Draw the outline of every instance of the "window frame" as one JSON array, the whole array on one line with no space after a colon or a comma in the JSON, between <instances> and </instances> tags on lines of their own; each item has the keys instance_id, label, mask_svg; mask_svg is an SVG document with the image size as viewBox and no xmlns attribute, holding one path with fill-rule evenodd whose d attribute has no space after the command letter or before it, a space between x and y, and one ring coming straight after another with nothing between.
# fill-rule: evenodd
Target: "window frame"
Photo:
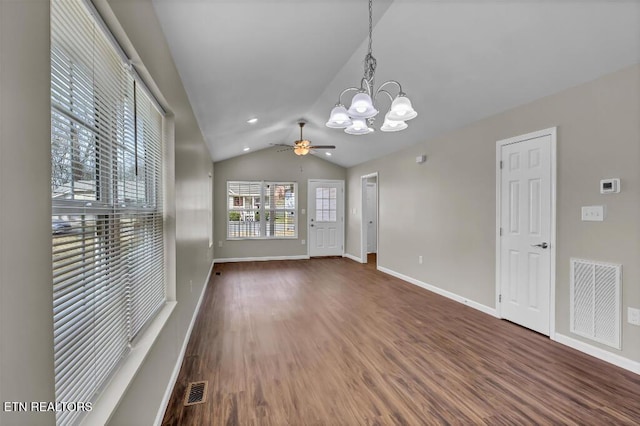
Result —
<instances>
[{"instance_id":1,"label":"window frame","mask_svg":"<svg viewBox=\"0 0 640 426\"><path fill-rule=\"evenodd\" d=\"M167 195L175 189L170 178L174 173L171 160L173 150L172 119L165 116L165 112L128 60L94 6L90 1L60 2L59 7L72 8L51 16L53 28L54 19L66 19L67 13L87 13L94 38L84 37L76 31L60 30L55 41L52 35L51 55L57 55L51 69L52 86L51 101L52 126L51 148L54 148L54 123L63 124L56 143L61 147L63 161L70 160L71 166L63 165L59 177L60 185L52 184L52 244L58 234L77 235L78 261L70 259L65 262L78 262L79 275L88 275L97 262L83 259L100 258L104 268L119 268L127 277L124 281L106 274L100 279L123 288L125 292L117 293L126 305L126 346L111 368L106 369L106 379L95 386L88 400L94 402L94 411L57 419L62 423L81 421L90 424L104 424L115 409L175 307L175 263L171 256L176 240L165 226L166 217L176 208ZM101 43L95 51L105 52L105 45L110 47L109 54L99 60L111 60L110 64L118 63L127 79L116 79L122 86L118 96L105 101L111 92L102 93L96 83L85 78L82 89L87 102L84 112L79 113L72 108L65 110L65 101L74 106L73 93L67 93L64 86L54 94L54 66L66 65L83 67L83 50L76 56L64 51L70 43L76 43L79 38L88 44ZM92 183L82 182L92 198L85 199L76 192L76 178L73 173L81 168L93 169ZM75 152L81 144L79 135L87 132L90 144L88 152L95 157L92 164L81 162L73 165ZM121 162L120 154L126 151L132 137L136 148L129 146L124 158L135 154L135 178L125 168L132 163ZM87 278L85 287L96 288L86 292L89 298L100 298L100 285ZM75 230L67 221L57 233L53 216L64 217L76 224ZM145 262L152 258L154 266L151 279L147 270L136 265L136 259ZM82 354L83 346L62 346L65 353ZM85 386L84 377L80 374L70 383ZM127 265L122 267L121 252L126 251ZM118 255L118 265L104 266ZM101 112L100 125L95 122L96 111ZM71 322L81 321L76 316L69 316ZM86 365L95 366L95 360L88 360ZM121 132L129 132L127 141ZM107 321L109 329L117 326ZM74 69L69 67L69 73L74 75ZM53 256L52 267L57 264ZM63 191L59 195L56 186ZM60 397L56 388L56 400Z\"/></svg>"},{"instance_id":2,"label":"window frame","mask_svg":"<svg viewBox=\"0 0 640 426\"><path fill-rule=\"evenodd\" d=\"M235 180L226 182L226 240L231 241L254 240L298 240L299 232L298 208L299 190L298 183L294 181L275 181L255 180L247 181ZM252 212L259 215L259 221L253 221L255 223L259 223L259 236L230 236L231 225L230 214L237 211L242 216L246 212ZM291 185L293 188L294 200L294 204L293 208L271 208L266 207L267 193L267 187L272 185ZM270 216L273 211L275 216L280 212L292 212L294 217L293 222L293 235L289 236L283 235L267 235L267 211ZM260 185L259 195L253 194L249 190L249 195L230 195L230 185L250 185ZM237 208L235 200L237 198L243 198L242 208ZM247 207L246 198L250 198L249 208ZM256 209L256 198L258 198L258 205ZM242 222L252 222L252 221L239 221Z\"/></svg>"}]
</instances>

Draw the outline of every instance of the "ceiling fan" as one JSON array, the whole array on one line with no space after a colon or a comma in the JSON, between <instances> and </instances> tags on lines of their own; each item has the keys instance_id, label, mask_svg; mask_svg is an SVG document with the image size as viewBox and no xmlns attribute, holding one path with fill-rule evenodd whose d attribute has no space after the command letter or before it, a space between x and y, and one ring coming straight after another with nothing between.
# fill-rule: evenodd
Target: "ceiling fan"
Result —
<instances>
[{"instance_id":1,"label":"ceiling fan","mask_svg":"<svg viewBox=\"0 0 640 426\"><path fill-rule=\"evenodd\" d=\"M296 155L303 156L308 154L311 150L318 149L333 149L337 148L333 145L312 145L310 141L303 138L302 131L303 133L303 128L306 123L302 121L298 123L300 130L300 139L295 141L294 140L294 145L278 144L276 145L284 146L292 149Z\"/></svg>"}]
</instances>

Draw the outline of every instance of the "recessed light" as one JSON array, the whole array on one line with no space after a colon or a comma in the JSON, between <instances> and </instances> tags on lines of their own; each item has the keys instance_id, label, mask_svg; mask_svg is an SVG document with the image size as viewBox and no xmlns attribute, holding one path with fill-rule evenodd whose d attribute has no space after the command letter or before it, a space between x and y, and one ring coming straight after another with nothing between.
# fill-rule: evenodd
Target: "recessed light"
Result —
<instances>
[{"instance_id":1,"label":"recessed light","mask_svg":"<svg viewBox=\"0 0 640 426\"><path fill-rule=\"evenodd\" d=\"M251 124L255 124L258 120L258 118L254 118L256 117L252 118L248 120L247 119L247 123Z\"/></svg>"},{"instance_id":2,"label":"recessed light","mask_svg":"<svg viewBox=\"0 0 640 426\"><path fill-rule=\"evenodd\" d=\"M243 148L243 151L246 152L250 150L250 147L247 147Z\"/></svg>"},{"instance_id":3,"label":"recessed light","mask_svg":"<svg viewBox=\"0 0 640 426\"><path fill-rule=\"evenodd\" d=\"M327 156L331 156L333 154L330 152L325 152L326 157Z\"/></svg>"}]
</instances>

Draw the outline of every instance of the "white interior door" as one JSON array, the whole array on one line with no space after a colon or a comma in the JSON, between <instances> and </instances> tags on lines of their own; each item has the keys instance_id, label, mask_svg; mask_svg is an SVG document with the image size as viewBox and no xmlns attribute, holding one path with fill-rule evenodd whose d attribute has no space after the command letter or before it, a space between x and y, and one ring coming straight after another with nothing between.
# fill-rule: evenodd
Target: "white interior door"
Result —
<instances>
[{"instance_id":1,"label":"white interior door","mask_svg":"<svg viewBox=\"0 0 640 426\"><path fill-rule=\"evenodd\" d=\"M550 332L551 261L552 245L552 159L552 135L544 134L536 137L521 140L499 146L501 163L500 176L500 299L501 317L546 335Z\"/></svg>"},{"instance_id":2,"label":"white interior door","mask_svg":"<svg viewBox=\"0 0 640 426\"><path fill-rule=\"evenodd\" d=\"M344 229L344 181L332 181L310 180L308 186L308 223L309 255L313 257L322 256L339 256L343 254Z\"/></svg>"},{"instance_id":3,"label":"white interior door","mask_svg":"<svg viewBox=\"0 0 640 426\"><path fill-rule=\"evenodd\" d=\"M366 212L367 230L367 253L377 253L377 183L368 182L366 188L366 202L367 208Z\"/></svg>"}]
</instances>

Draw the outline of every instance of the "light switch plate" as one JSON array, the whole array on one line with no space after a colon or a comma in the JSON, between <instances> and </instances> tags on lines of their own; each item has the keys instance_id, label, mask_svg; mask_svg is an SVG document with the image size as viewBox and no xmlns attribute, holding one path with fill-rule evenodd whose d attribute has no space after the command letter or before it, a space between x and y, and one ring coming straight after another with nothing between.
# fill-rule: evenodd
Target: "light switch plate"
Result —
<instances>
[{"instance_id":1,"label":"light switch plate","mask_svg":"<svg viewBox=\"0 0 640 426\"><path fill-rule=\"evenodd\" d=\"M600 205L598 206L583 206L581 214L582 221L604 221L604 206Z\"/></svg>"},{"instance_id":2,"label":"light switch plate","mask_svg":"<svg viewBox=\"0 0 640 426\"><path fill-rule=\"evenodd\" d=\"M628 307L628 323L640 326L640 309L632 308L633 307Z\"/></svg>"}]
</instances>

